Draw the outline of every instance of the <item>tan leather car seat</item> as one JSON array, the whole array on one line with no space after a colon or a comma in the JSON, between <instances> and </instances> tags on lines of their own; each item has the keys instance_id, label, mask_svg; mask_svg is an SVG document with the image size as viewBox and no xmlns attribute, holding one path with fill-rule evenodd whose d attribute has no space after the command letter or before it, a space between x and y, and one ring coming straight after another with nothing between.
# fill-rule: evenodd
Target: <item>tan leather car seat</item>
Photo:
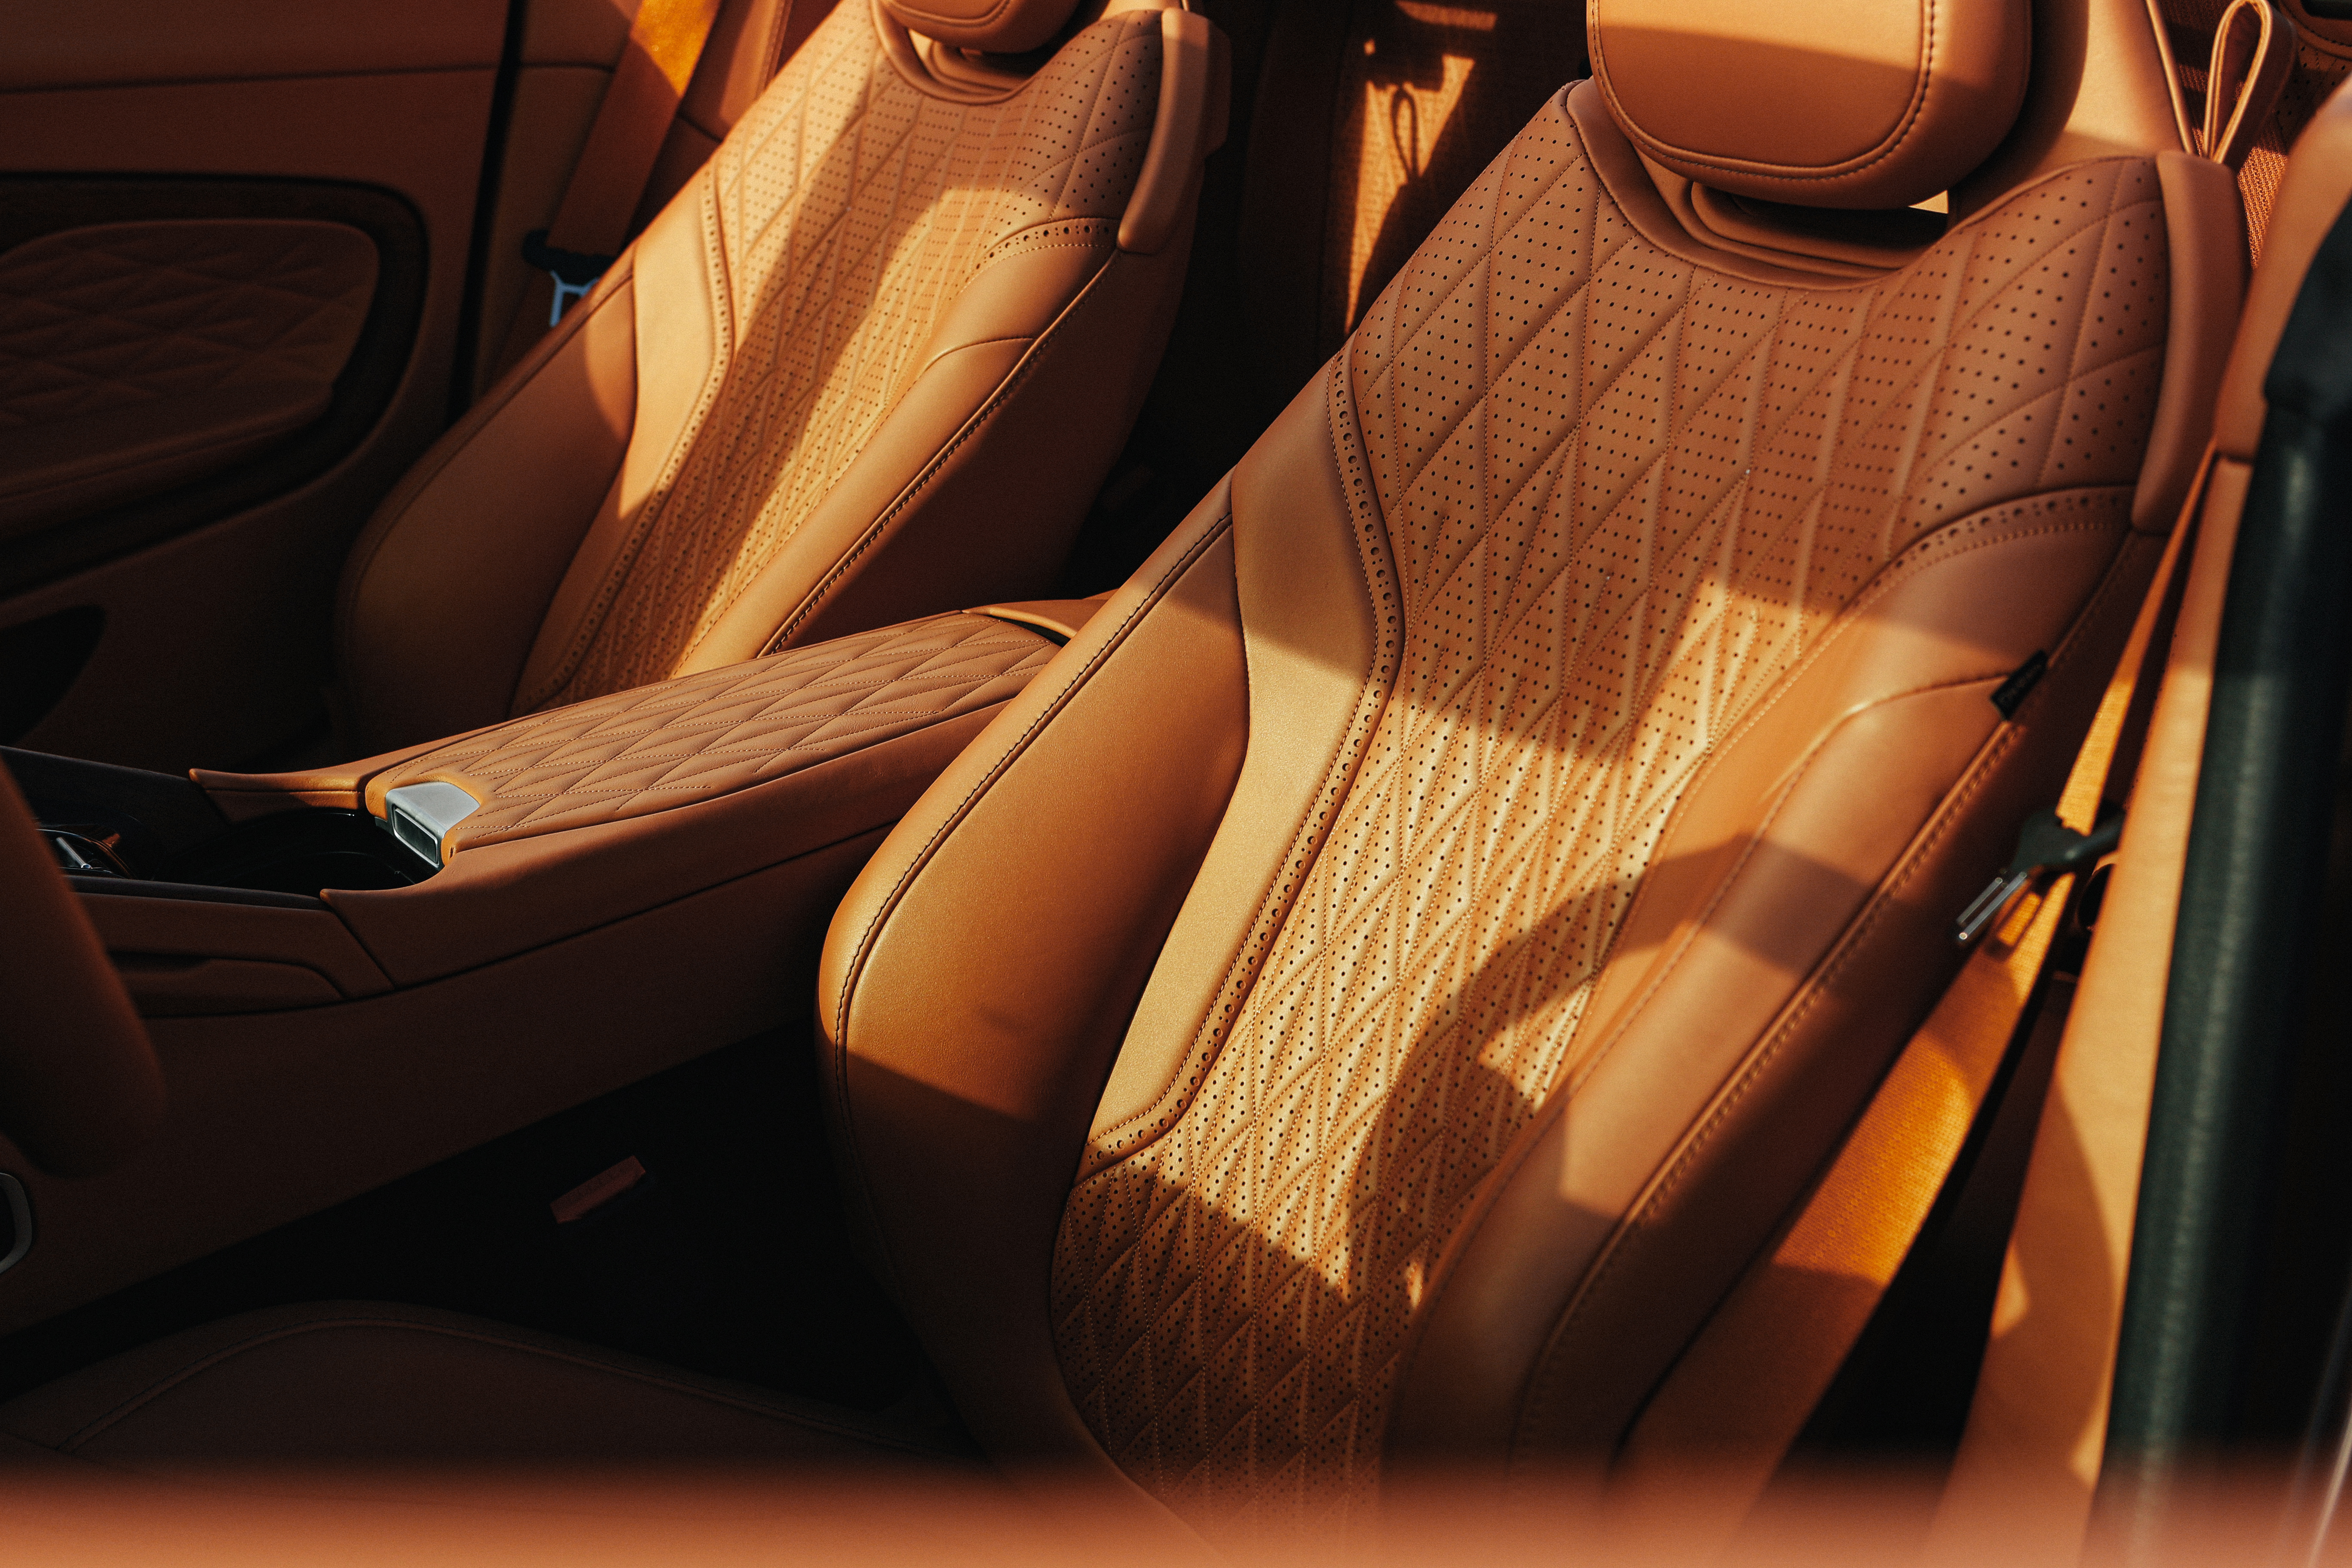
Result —
<instances>
[{"instance_id":1,"label":"tan leather car seat","mask_svg":"<svg viewBox=\"0 0 2352 1568\"><path fill-rule=\"evenodd\" d=\"M1958 961L1951 922L2056 789L2196 464L2241 287L2240 217L2229 171L2182 153L2142 6L2039 4L2029 79L2026 6L1595 0L1589 35L1596 76L1550 102L1417 252L1340 353L1207 502L939 781L871 861L834 923L819 993L841 1147L881 1268L985 1447L1118 1473L1212 1532L1327 1518L1420 1460L1499 1476L1615 1449L1667 1369L1801 1195ZM1951 223L1906 209L1948 191Z\"/></svg>"},{"instance_id":2,"label":"tan leather car seat","mask_svg":"<svg viewBox=\"0 0 2352 1568\"><path fill-rule=\"evenodd\" d=\"M1201 161L1222 136L1223 43L1206 21L1159 0L1129 0L1072 37L1025 78L989 65L983 54L1036 49L1065 27L1072 0L967 7L885 1L837 6L688 185L543 345L424 458L373 520L350 557L339 605L338 660L351 737L366 750L404 744L868 626L1045 588L1148 384L1181 289Z\"/></svg>"},{"instance_id":3,"label":"tan leather car seat","mask_svg":"<svg viewBox=\"0 0 2352 1568\"><path fill-rule=\"evenodd\" d=\"M2020 820L2053 797L2196 465L2242 286L2242 233L2229 171L2182 153L2141 0L2048 0L2001 4L1753 5L1747 0L1595 0L1591 79L1557 94L1420 248L1333 361L1191 519L945 773L883 846L835 916L819 983L823 1058L855 1219L976 1437L1001 1460L1050 1464L1219 1536L1339 1519L1423 1462L1499 1482L1569 1458L1604 1463L1732 1282L1790 1213L1957 963L1952 918L2010 854ZM123 1394L101 1370L0 1409L0 1428L45 1445ZM148 1452L205 1450L194 1416L147 1436ZM140 1362L163 1378L219 1336ZM1912 210L1945 192L1952 219Z\"/></svg>"}]
</instances>

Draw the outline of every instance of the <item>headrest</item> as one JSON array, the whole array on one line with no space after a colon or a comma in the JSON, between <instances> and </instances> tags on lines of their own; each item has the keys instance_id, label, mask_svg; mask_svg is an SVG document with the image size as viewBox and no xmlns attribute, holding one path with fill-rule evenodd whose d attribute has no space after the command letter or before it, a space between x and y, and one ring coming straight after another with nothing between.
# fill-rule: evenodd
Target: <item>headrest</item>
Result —
<instances>
[{"instance_id":1,"label":"headrest","mask_svg":"<svg viewBox=\"0 0 2352 1568\"><path fill-rule=\"evenodd\" d=\"M1678 174L1719 191L1792 205L1843 208L1906 207L1942 192L1989 157L2015 121L2027 85L2031 22L2028 0L1591 0L1588 22L1592 71L1619 125L1644 153Z\"/></svg>"},{"instance_id":2,"label":"headrest","mask_svg":"<svg viewBox=\"0 0 2352 1568\"><path fill-rule=\"evenodd\" d=\"M997 54L1021 54L1051 41L1077 8L1077 0L877 0L883 11L908 30L957 48Z\"/></svg>"}]
</instances>

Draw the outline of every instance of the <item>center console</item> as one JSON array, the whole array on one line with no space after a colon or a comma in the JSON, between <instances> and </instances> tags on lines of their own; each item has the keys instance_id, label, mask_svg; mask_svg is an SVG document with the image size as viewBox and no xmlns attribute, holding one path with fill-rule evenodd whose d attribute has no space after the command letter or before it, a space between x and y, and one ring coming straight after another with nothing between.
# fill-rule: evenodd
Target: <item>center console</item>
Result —
<instances>
[{"instance_id":1,"label":"center console","mask_svg":"<svg viewBox=\"0 0 2352 1568\"><path fill-rule=\"evenodd\" d=\"M807 1011L815 950L840 896L890 826L1095 607L1081 600L936 616L617 694L337 767L289 773L164 775L0 749L152 1036L168 1080L168 1130L154 1148L108 1176L68 1182L26 1177L46 1237L0 1289L0 1333L320 1207Z\"/></svg>"}]
</instances>

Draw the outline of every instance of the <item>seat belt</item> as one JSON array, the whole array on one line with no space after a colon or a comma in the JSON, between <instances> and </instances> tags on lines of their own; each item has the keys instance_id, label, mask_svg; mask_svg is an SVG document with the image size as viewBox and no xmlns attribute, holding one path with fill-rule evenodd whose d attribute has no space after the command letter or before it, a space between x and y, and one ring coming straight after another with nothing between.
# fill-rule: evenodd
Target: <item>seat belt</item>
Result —
<instances>
[{"instance_id":1,"label":"seat belt","mask_svg":"<svg viewBox=\"0 0 2352 1568\"><path fill-rule=\"evenodd\" d=\"M721 0L643 0L631 25L629 36L550 227L528 233L521 244L525 259L545 278L535 280L510 328L497 366L502 374L561 319L571 303L586 295L617 256L716 21Z\"/></svg>"},{"instance_id":2,"label":"seat belt","mask_svg":"<svg viewBox=\"0 0 2352 1568\"><path fill-rule=\"evenodd\" d=\"M2128 788L2176 612L2213 458L2209 450L2054 809L2027 822L2017 858L1956 921L1955 939L1975 950L1927 1021L1904 1047L1832 1162L1792 1220L1738 1281L1651 1399L1620 1457L1615 1487L1637 1492L1652 1479L1675 1481L1694 1463L1704 1464L1709 1512L1732 1530L1763 1491L1845 1362L1934 1209L2015 1039L2078 881L2116 841L2122 816L2102 803Z\"/></svg>"}]
</instances>

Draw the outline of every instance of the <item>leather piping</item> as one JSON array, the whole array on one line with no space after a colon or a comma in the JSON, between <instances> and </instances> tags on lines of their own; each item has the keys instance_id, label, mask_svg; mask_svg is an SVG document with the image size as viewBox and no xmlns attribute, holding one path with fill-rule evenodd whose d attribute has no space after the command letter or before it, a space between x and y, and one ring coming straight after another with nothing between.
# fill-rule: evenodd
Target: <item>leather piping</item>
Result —
<instances>
[{"instance_id":1,"label":"leather piping","mask_svg":"<svg viewBox=\"0 0 2352 1568\"><path fill-rule=\"evenodd\" d=\"M348 652L341 646L353 622L359 591L374 560L408 508L506 407L591 320L625 294L634 309L634 249L618 258L586 301L566 311L563 323L544 334L528 355L452 426L385 498L363 529L344 568L335 606L339 662L349 665ZM627 454L625 440L616 455L613 478L617 479Z\"/></svg>"},{"instance_id":2,"label":"leather piping","mask_svg":"<svg viewBox=\"0 0 2352 1568\"><path fill-rule=\"evenodd\" d=\"M731 270L719 234L715 175L708 164L696 177L699 226L707 263L715 268L717 283L710 317L712 339L703 386L684 420L627 537L606 568L605 579L580 616L563 657L535 689L520 692L515 706L534 710L569 685L593 647L638 558L675 494L676 487L721 395L734 354L736 317Z\"/></svg>"},{"instance_id":3,"label":"leather piping","mask_svg":"<svg viewBox=\"0 0 2352 1568\"><path fill-rule=\"evenodd\" d=\"M1660 955L1638 994L1627 999L1607 1038L1590 1055L1573 1062L1567 1080L1549 1091L1545 1109L1525 1127L1486 1180L1486 1194L1429 1271L1427 1291L1440 1292L1493 1212L1493 1197L1508 1184L1620 1038L1630 1030L1653 996L1670 982L1706 921L1765 837L1765 831L1825 743L1853 718L1890 702L2007 676L2006 669L1936 682L1862 703L1829 724L1782 784L1772 809L1731 867L1725 871L1673 951ZM1695 774L1658 837L1661 849L1671 843L1690 802L1700 796L1708 775L1863 619L1867 608L1911 575L1959 555L2045 534L2113 530L2120 563L2136 536L2126 523L2056 523L2021 527L1953 546L1949 531L2021 504L2012 500L1958 518L1893 561L1851 604L1835 626L1785 676L1776 690L1719 743L1706 767ZM1911 847L1906 848L1816 973L1798 982L1798 1005L1819 994L1839 963L1962 809L1980 780L2020 729L2007 722L2000 725ZM1654 1177L1603 1246L1545 1339L1546 1350L1527 1371L1531 1383L1587 1295L1597 1287L1622 1238L1637 1226L1669 1188ZM1776 1020L1765 1032L1766 1045L1752 1053L1706 1111L1701 1128L1711 1127L1770 1058L1801 1012ZM2112 565L2053 657L2053 668L2073 653L2116 576ZM1423 1317L1400 1350L1398 1384L1407 1383L1430 1319ZM1612 941L1601 971L1653 893L1645 879ZM1703 1131L1694 1131L1665 1163L1678 1172L1703 1141Z\"/></svg>"}]
</instances>

